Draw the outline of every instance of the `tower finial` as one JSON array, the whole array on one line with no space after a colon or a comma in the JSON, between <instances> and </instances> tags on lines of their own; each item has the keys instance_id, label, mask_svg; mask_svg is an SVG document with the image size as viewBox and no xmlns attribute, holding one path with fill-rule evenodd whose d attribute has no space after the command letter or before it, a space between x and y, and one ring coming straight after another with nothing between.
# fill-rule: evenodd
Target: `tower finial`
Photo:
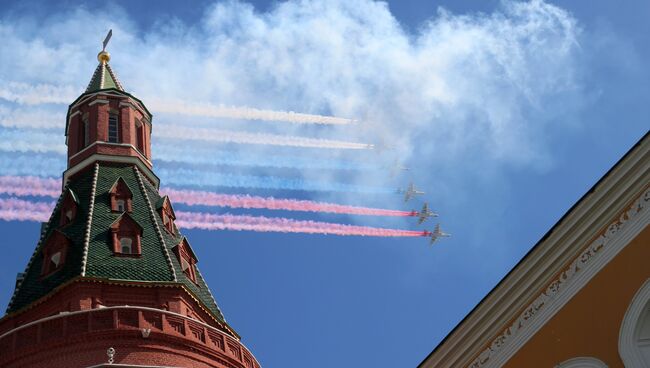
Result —
<instances>
[{"instance_id":1,"label":"tower finial","mask_svg":"<svg viewBox=\"0 0 650 368\"><path fill-rule=\"evenodd\" d=\"M98 54L97 58L100 63L105 64L110 60L110 54L106 51L106 47L109 41L112 36L112 29L110 29L108 33L103 42L103 47L102 51Z\"/></svg>"}]
</instances>

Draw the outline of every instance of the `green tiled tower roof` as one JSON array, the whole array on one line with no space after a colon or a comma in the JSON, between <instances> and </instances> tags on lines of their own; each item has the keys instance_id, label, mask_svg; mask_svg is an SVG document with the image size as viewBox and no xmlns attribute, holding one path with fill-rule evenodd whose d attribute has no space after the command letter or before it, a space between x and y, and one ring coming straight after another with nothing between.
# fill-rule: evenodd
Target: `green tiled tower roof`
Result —
<instances>
[{"instance_id":1,"label":"green tiled tower roof","mask_svg":"<svg viewBox=\"0 0 650 368\"><path fill-rule=\"evenodd\" d=\"M178 260L171 250L182 241L183 235L176 229L175 236L164 230L162 220L155 208L162 198L157 190L133 165L97 164L69 183L60 198L49 220L43 228L39 244L29 264L21 282L17 287L7 311L9 313L22 309L70 280L79 277L117 281L180 284L198 299L218 320L225 320L201 274L197 271L196 284L185 275ZM132 191L132 212L128 215L142 227L141 248L141 257L116 257L111 250L110 225L124 214L111 211L109 190L118 178L122 178ZM55 231L59 231L71 240L72 244L69 250L62 270L46 278L41 277L43 258L38 256L47 238ZM79 203L78 212L73 222L63 227L59 226L60 206L68 189L74 192Z\"/></svg>"},{"instance_id":2,"label":"green tiled tower roof","mask_svg":"<svg viewBox=\"0 0 650 368\"><path fill-rule=\"evenodd\" d=\"M195 267L196 257L185 241L182 249L193 257L190 273L186 262L184 269L174 249L186 239L175 225L172 230L163 220L163 211L172 210L168 198L160 195L157 188L157 179L151 170L147 147L135 146L127 134L118 140L107 142L94 136L95 141L92 145L70 148L70 154L78 155L87 154L85 161L70 165L64 174L65 186L48 221L42 225L40 240L24 272L17 278L16 287L6 312L13 313L28 309L70 283L77 281L105 282L136 286L153 286L180 288L187 292L205 311L218 321L226 322L199 270ZM112 93L110 98L135 100L150 124L151 116L142 102L124 91L108 63L110 56L104 49L98 56L99 63L86 90L69 108L65 135L79 134L80 121L68 130L72 115L70 110L74 106L78 115L81 109L76 102L95 91L110 89L119 93ZM136 253L115 251L121 244L116 240L123 222L139 233L134 238L130 233L121 239L135 239ZM55 250L57 257L48 259L44 266L49 244L60 247L60 242L64 242L63 248ZM130 195L127 206L120 198L121 206L117 207L116 190L126 192ZM113 150L129 145L138 150L138 156ZM101 155L92 155L93 151L85 149L95 144L99 148L111 147ZM120 118L120 131L134 122ZM100 127L98 114L89 121ZM99 96L105 104L101 108L108 108L107 96ZM86 108L94 103L83 100ZM134 108L131 102L124 108ZM67 143L76 141L70 138Z\"/></svg>"},{"instance_id":3,"label":"green tiled tower roof","mask_svg":"<svg viewBox=\"0 0 650 368\"><path fill-rule=\"evenodd\" d=\"M124 89L120 83L112 69L108 63L100 62L95 71L84 93L92 92L104 89L114 88L124 92Z\"/></svg>"}]
</instances>

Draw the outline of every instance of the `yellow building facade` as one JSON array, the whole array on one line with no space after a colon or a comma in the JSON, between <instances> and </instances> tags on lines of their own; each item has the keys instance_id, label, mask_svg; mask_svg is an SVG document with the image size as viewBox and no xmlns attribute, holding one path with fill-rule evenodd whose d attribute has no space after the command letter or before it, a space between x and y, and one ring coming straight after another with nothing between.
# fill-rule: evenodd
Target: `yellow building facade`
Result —
<instances>
[{"instance_id":1,"label":"yellow building facade","mask_svg":"<svg viewBox=\"0 0 650 368\"><path fill-rule=\"evenodd\" d=\"M437 346L421 364L420 368L457 367L461 368L524 367L593 368L650 368L650 225L650 137L646 134L589 192L585 194L453 331Z\"/></svg>"}]
</instances>

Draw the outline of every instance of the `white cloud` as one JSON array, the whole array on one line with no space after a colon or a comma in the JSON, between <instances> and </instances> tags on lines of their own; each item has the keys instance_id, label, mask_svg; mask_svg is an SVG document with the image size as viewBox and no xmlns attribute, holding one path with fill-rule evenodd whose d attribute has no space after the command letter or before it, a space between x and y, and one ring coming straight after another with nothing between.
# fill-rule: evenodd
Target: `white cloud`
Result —
<instances>
[{"instance_id":1,"label":"white cloud","mask_svg":"<svg viewBox=\"0 0 650 368\"><path fill-rule=\"evenodd\" d=\"M3 86L31 84L41 95L44 85L76 86L80 94L91 75L101 38L110 26L115 31L109 49L113 56L112 64L125 87L143 100L170 99L348 117L362 121L354 126L329 128L247 123L242 129L258 132L365 142L384 142L396 148L395 152L354 159L386 161L389 166L397 157L414 162L423 161L431 171L415 172L416 178L430 186L442 180L455 181L455 171L461 163L471 169L509 165L538 165L547 161L550 149L545 137L561 128L555 118L564 108L556 99L579 98L581 91L575 63L580 31L573 16L560 8L542 1L506 2L492 14L454 15L442 9L412 34L405 30L390 12L386 4L367 0L293 1L280 3L266 13L257 12L252 5L235 1L216 3L208 9L200 24L188 25L180 22L160 23L141 34L122 10L94 12L82 9L54 14L35 30L29 18L1 19L0 36L11 51L0 55L0 82ZM233 128L233 123L187 119L180 121L160 113L159 122ZM346 175L344 179L362 184L391 181L388 176ZM305 179L332 180L340 178L329 172L304 172ZM251 146L236 146L234 150L251 150ZM17 102L5 93L0 98ZM553 102L553 112L544 106Z\"/></svg>"}]
</instances>

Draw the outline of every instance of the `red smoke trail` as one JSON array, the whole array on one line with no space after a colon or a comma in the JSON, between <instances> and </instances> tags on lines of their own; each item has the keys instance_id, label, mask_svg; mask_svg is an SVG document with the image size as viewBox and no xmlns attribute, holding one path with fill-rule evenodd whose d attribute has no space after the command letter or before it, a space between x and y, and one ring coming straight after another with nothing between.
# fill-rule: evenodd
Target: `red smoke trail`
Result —
<instances>
[{"instance_id":1,"label":"red smoke trail","mask_svg":"<svg viewBox=\"0 0 650 368\"><path fill-rule=\"evenodd\" d=\"M55 179L47 179L31 176L0 176L0 193L3 193L20 196L24 196L28 195L33 196L41 196L58 197L61 191L60 181Z\"/></svg>"},{"instance_id":2,"label":"red smoke trail","mask_svg":"<svg viewBox=\"0 0 650 368\"><path fill-rule=\"evenodd\" d=\"M298 233L366 236L387 237L413 237L428 236L429 232L379 228L313 221L296 220L285 218L272 218L256 216L219 215L204 213L186 212L178 211L176 224L183 228L191 229L195 228L207 230L226 230L270 232ZM9 221L13 220L46 222L55 204L51 202L33 202L12 198L0 199L0 219Z\"/></svg>"},{"instance_id":3,"label":"red smoke trail","mask_svg":"<svg viewBox=\"0 0 650 368\"><path fill-rule=\"evenodd\" d=\"M47 221L51 212L55 205L54 203L40 202L31 202L13 198L4 199L0 197L0 219L9 221L13 220L26 221L36 221L40 222Z\"/></svg>"},{"instance_id":4,"label":"red smoke trail","mask_svg":"<svg viewBox=\"0 0 650 368\"><path fill-rule=\"evenodd\" d=\"M343 205L332 203L290 199L283 199L245 195L230 195L204 191L186 190L180 190L168 188L163 188L162 192L169 195L173 202L184 203L188 205L198 205L237 208L281 210L311 212L320 212L341 214L401 217L416 216L418 212ZM28 195L57 197L61 191L59 181L55 179L45 179L28 176L0 176L0 193L22 196Z\"/></svg>"},{"instance_id":5,"label":"red smoke trail","mask_svg":"<svg viewBox=\"0 0 650 368\"><path fill-rule=\"evenodd\" d=\"M285 218L272 218L257 216L217 215L205 213L183 212L176 212L177 218L176 223L183 228L195 228L207 230L225 230L292 233L327 234L350 236L354 235L361 236L390 237L415 237L428 236L428 232L380 228L311 221L296 220Z\"/></svg>"}]
</instances>

